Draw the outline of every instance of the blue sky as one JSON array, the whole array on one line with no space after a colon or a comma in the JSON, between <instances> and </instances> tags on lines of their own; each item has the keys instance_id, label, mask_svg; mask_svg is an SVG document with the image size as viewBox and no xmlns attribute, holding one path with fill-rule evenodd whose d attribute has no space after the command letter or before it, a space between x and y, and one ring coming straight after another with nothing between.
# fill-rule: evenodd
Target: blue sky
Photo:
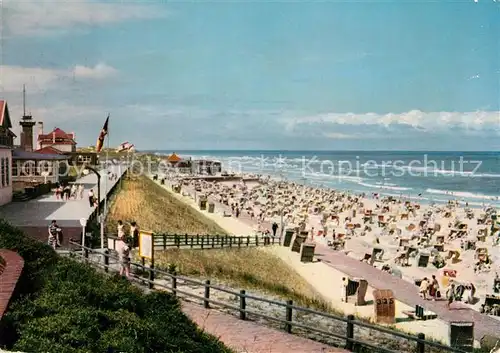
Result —
<instances>
[{"instance_id":1,"label":"blue sky","mask_svg":"<svg viewBox=\"0 0 500 353\"><path fill-rule=\"evenodd\" d=\"M1 96L7 100L16 123L22 113L21 90L24 82L28 90L28 106L36 119L45 121L45 131L56 126L76 133L80 145L93 144L107 113L111 113L110 142L112 146L128 140L141 149L365 149L499 150L500 141L500 3L492 0L423 2L414 1L312 2L161 2L135 3L80 1L74 2L39 1L35 2L3 1Z\"/></svg>"}]
</instances>

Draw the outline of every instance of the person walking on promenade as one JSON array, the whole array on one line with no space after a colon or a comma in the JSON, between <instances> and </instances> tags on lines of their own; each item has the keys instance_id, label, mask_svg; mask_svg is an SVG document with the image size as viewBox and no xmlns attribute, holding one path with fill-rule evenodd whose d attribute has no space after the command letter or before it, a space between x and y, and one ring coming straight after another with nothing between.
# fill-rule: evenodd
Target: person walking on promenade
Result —
<instances>
[{"instance_id":1,"label":"person walking on promenade","mask_svg":"<svg viewBox=\"0 0 500 353\"><path fill-rule=\"evenodd\" d=\"M341 289L341 301L343 302L347 302L347 295L348 279L345 277L342 278Z\"/></svg>"},{"instance_id":2,"label":"person walking on promenade","mask_svg":"<svg viewBox=\"0 0 500 353\"><path fill-rule=\"evenodd\" d=\"M455 299L455 283L451 283L446 293L447 300L447 308L450 309L451 309L451 305Z\"/></svg>"},{"instance_id":3,"label":"person walking on promenade","mask_svg":"<svg viewBox=\"0 0 500 353\"><path fill-rule=\"evenodd\" d=\"M122 238L119 242L118 249L119 260L120 266L120 276L126 275L125 276L126 278L130 278L130 249L128 245L125 240L125 239Z\"/></svg>"},{"instance_id":4,"label":"person walking on promenade","mask_svg":"<svg viewBox=\"0 0 500 353\"><path fill-rule=\"evenodd\" d=\"M52 220L51 224L49 226L48 231L49 235L48 240L48 245L50 246L55 250L57 249L56 248L60 246L60 240L61 242L60 236L61 230L57 224L56 220Z\"/></svg>"},{"instance_id":5,"label":"person walking on promenade","mask_svg":"<svg viewBox=\"0 0 500 353\"><path fill-rule=\"evenodd\" d=\"M88 193L88 198L90 207L94 207L95 205L95 199L93 189L90 189Z\"/></svg>"},{"instance_id":6,"label":"person walking on promenade","mask_svg":"<svg viewBox=\"0 0 500 353\"><path fill-rule=\"evenodd\" d=\"M275 222L273 222L272 227L273 237L275 237L277 232L278 226L279 225Z\"/></svg>"},{"instance_id":7,"label":"person walking on promenade","mask_svg":"<svg viewBox=\"0 0 500 353\"><path fill-rule=\"evenodd\" d=\"M432 275L432 279L430 287L430 294L432 298L433 301L435 301L438 296L439 288L439 283L435 275Z\"/></svg>"},{"instance_id":8,"label":"person walking on promenade","mask_svg":"<svg viewBox=\"0 0 500 353\"><path fill-rule=\"evenodd\" d=\"M132 222L131 223L130 232L130 236L132 240L132 248L135 249L139 247L139 227L138 227L136 222L134 221Z\"/></svg>"},{"instance_id":9,"label":"person walking on promenade","mask_svg":"<svg viewBox=\"0 0 500 353\"><path fill-rule=\"evenodd\" d=\"M125 240L125 235L123 222L120 220L118 220L117 225L117 234L119 239L121 239Z\"/></svg>"},{"instance_id":10,"label":"person walking on promenade","mask_svg":"<svg viewBox=\"0 0 500 353\"><path fill-rule=\"evenodd\" d=\"M425 276L420 285L420 293L425 301L426 299L427 301L427 294L429 290L429 283L427 277L426 278Z\"/></svg>"},{"instance_id":11,"label":"person walking on promenade","mask_svg":"<svg viewBox=\"0 0 500 353\"><path fill-rule=\"evenodd\" d=\"M83 200L84 194L84 188L82 184L79 184L78 189L78 198Z\"/></svg>"}]
</instances>

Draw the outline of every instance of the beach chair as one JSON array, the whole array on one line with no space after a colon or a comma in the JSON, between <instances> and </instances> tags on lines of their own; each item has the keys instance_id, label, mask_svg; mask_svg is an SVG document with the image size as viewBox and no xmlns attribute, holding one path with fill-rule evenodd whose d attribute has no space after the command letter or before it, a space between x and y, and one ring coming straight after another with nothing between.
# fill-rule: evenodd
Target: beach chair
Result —
<instances>
[{"instance_id":1,"label":"beach chair","mask_svg":"<svg viewBox=\"0 0 500 353\"><path fill-rule=\"evenodd\" d=\"M394 263L404 267L410 266L409 262L409 258L407 254L408 253L401 253L401 254L397 256L394 260Z\"/></svg>"},{"instance_id":2,"label":"beach chair","mask_svg":"<svg viewBox=\"0 0 500 353\"><path fill-rule=\"evenodd\" d=\"M478 260L481 258L479 257L484 258L484 255L488 255L488 249L483 247L484 248L477 248L475 254L474 259Z\"/></svg>"},{"instance_id":3,"label":"beach chair","mask_svg":"<svg viewBox=\"0 0 500 353\"><path fill-rule=\"evenodd\" d=\"M387 224L388 223L383 220L385 219L384 215L379 215L378 218L378 226L381 227L385 227Z\"/></svg>"}]
</instances>

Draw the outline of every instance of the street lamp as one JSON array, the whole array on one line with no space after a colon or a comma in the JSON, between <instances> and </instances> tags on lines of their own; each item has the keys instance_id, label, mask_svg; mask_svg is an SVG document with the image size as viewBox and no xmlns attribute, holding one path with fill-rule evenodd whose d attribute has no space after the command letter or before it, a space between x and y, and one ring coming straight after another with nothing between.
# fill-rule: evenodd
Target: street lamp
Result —
<instances>
[{"instance_id":1,"label":"street lamp","mask_svg":"<svg viewBox=\"0 0 500 353\"><path fill-rule=\"evenodd\" d=\"M101 174L95 169L89 166L85 166L83 173L86 175L88 175L90 171L94 173L97 177L97 211L98 221L100 225L101 245L101 249L105 248L104 247L104 230L103 223L101 217L100 207L101 197Z\"/></svg>"}]
</instances>

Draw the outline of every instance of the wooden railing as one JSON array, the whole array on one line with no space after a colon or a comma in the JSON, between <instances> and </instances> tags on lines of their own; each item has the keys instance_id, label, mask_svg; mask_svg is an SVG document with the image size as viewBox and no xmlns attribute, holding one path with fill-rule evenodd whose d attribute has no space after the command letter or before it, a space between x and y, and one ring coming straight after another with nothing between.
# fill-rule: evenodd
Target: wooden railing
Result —
<instances>
[{"instance_id":1,"label":"wooden railing","mask_svg":"<svg viewBox=\"0 0 500 353\"><path fill-rule=\"evenodd\" d=\"M277 237L257 235L253 236L240 236L218 235L190 235L186 234L182 235L170 234L154 234L153 236L154 246L155 250L165 250L173 248L182 249L211 249L234 248L243 248L276 245L280 244L280 239ZM118 237L114 235L107 235L108 241L108 248L112 249L116 249L115 245Z\"/></svg>"},{"instance_id":2,"label":"wooden railing","mask_svg":"<svg viewBox=\"0 0 500 353\"><path fill-rule=\"evenodd\" d=\"M198 299L205 308L210 308L210 303L224 308L235 310L241 320L247 320L249 316L254 316L282 324L284 330L288 333L293 333L293 329L297 328L345 341L345 350L356 351L362 347L370 349L370 352L393 353L400 353L402 350L393 350L386 348L382 345L355 337L355 327L368 329L397 338L407 340L414 344L413 352L425 353L427 348L433 348L441 352L467 353L462 350L424 339L425 335L421 333L416 336L407 334L379 326L372 325L358 320L352 315L345 317L338 316L295 305L292 300L282 302L247 294L245 290L238 291L211 284L210 280L202 281L179 275L141 264L132 262L131 266L138 272L132 275L134 279L152 289L156 287L166 290L177 296L183 295L186 297ZM91 248L85 247L73 242L76 249L69 255L78 257L87 263L102 269L106 272L117 271L110 264L110 259L117 260L108 250L101 252ZM346 324L345 334L340 334L319 328L315 325L308 325L293 320L293 313L310 314L333 321L338 326L341 322ZM247 303L247 299L258 302L270 304L282 309L284 318L278 318L250 309ZM211 298L212 291L220 291L231 295L238 299L238 305L233 305ZM187 292L179 288L181 283L190 286L200 286L204 288L203 296ZM90 258L90 254L100 255L101 261ZM155 278L167 279L167 284L158 283Z\"/></svg>"}]
</instances>

